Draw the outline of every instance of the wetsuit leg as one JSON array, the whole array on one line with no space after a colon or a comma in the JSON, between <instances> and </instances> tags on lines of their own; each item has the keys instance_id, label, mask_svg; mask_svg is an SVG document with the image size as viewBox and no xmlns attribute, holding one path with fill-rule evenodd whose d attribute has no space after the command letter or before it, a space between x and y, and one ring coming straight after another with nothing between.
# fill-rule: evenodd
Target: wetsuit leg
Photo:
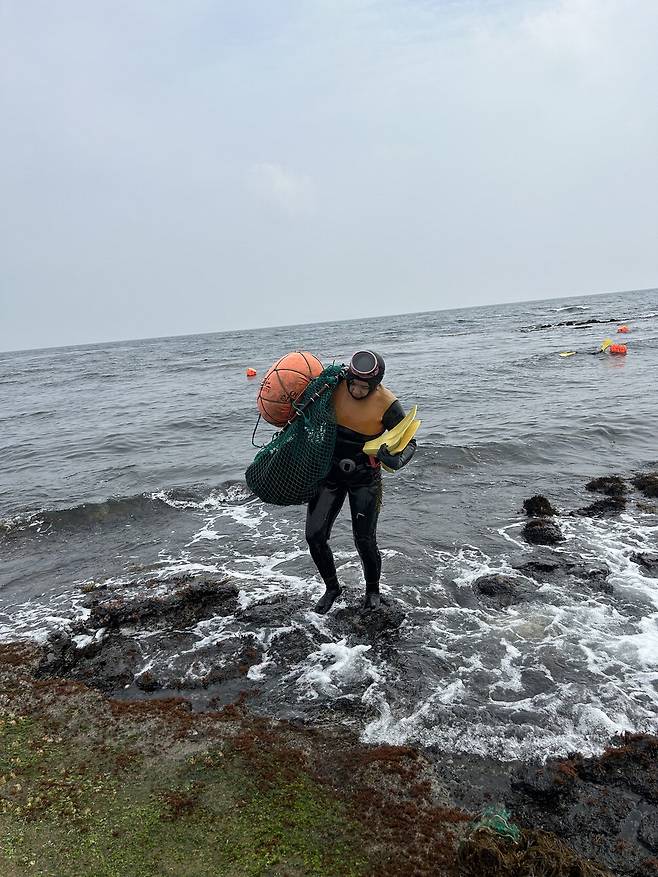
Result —
<instances>
[{"instance_id":1,"label":"wetsuit leg","mask_svg":"<svg viewBox=\"0 0 658 877\"><path fill-rule=\"evenodd\" d=\"M377 475L366 483L349 487L349 494L354 542L362 562L365 577L367 593L378 593L381 568L381 557L377 544L376 531L382 496L382 485L381 476Z\"/></svg>"},{"instance_id":2,"label":"wetsuit leg","mask_svg":"<svg viewBox=\"0 0 658 877\"><path fill-rule=\"evenodd\" d=\"M308 502L306 521L306 540L309 546L311 555L325 584L331 587L338 587L336 570L333 556L329 543L332 528L336 518L343 504L347 491L346 485L333 482L326 482L315 497Z\"/></svg>"}]
</instances>

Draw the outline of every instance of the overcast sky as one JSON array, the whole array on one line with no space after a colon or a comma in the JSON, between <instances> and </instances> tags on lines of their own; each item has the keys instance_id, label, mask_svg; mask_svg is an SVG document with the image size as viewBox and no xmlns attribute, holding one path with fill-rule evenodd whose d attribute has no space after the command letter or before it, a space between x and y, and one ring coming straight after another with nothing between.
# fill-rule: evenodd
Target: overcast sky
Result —
<instances>
[{"instance_id":1,"label":"overcast sky","mask_svg":"<svg viewBox=\"0 0 658 877\"><path fill-rule=\"evenodd\" d=\"M254 327L657 286L658 280L658 0L176 0L0 0L0 350Z\"/></svg>"}]
</instances>

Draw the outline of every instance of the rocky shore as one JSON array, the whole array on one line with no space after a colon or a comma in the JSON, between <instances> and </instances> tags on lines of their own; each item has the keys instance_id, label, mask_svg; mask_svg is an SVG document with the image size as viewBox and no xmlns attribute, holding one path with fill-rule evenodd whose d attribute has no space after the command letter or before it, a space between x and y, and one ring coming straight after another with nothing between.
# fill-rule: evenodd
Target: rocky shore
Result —
<instances>
[{"instance_id":1,"label":"rocky shore","mask_svg":"<svg viewBox=\"0 0 658 877\"><path fill-rule=\"evenodd\" d=\"M194 712L186 698L174 697L121 702L81 683L58 677L43 678L43 654L33 646L14 644L0 648L0 809L2 874L14 875L225 874L312 875L624 875L642 877L658 873L658 738L637 734L615 741L598 759L574 755L542 764L504 763L405 747L364 745L340 723L315 726L273 721L252 714L243 699L213 712Z\"/></svg>"},{"instance_id":2,"label":"rocky shore","mask_svg":"<svg viewBox=\"0 0 658 877\"><path fill-rule=\"evenodd\" d=\"M262 661L298 660L323 643L322 629L284 628L296 606L294 597L279 597L241 606L238 585L227 579L183 577L112 587L86 585L83 618L51 634L43 644L9 643L0 646L0 873L8 875L253 875L517 875L648 877L658 874L658 737L639 733L613 739L597 758L570 752L547 762L507 762L426 748L363 744L357 734L359 702L340 697L303 719L273 720L257 682ZM526 599L537 575L607 594L610 588L605 566L580 563L551 547L561 543L560 511L544 496L527 499L524 538L536 548L511 563L515 575L488 574L477 578L465 600L500 611ZM369 648L393 651L406 608L395 600L365 616L350 605L331 614L332 630ZM593 516L620 514L620 503L652 501L658 494L658 476L646 473L630 480L609 477L590 481L586 490L601 497L574 514ZM231 635L199 646L198 625L222 617L234 619ZM644 575L657 575L658 555L644 551L632 557ZM251 632L269 624L283 632L267 643Z\"/></svg>"}]
</instances>

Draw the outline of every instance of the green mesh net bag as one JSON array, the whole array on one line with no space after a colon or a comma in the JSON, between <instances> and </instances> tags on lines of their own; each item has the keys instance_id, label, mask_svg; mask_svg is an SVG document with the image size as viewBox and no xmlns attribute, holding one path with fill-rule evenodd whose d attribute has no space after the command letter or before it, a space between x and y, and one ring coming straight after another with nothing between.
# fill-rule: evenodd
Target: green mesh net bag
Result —
<instances>
[{"instance_id":1,"label":"green mesh net bag","mask_svg":"<svg viewBox=\"0 0 658 877\"><path fill-rule=\"evenodd\" d=\"M325 368L318 377L310 381L304 392L294 405L296 417L264 447L260 450L246 471L246 481L250 490L265 502L281 506L304 504L314 496L329 472L336 441L336 424L332 401L332 394L343 372L343 366L334 364Z\"/></svg>"}]
</instances>

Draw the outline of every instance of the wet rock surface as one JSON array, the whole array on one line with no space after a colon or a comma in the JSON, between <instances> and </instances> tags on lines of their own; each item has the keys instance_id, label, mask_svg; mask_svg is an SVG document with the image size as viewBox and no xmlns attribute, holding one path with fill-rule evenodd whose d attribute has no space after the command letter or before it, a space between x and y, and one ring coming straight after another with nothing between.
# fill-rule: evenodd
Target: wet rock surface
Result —
<instances>
[{"instance_id":1,"label":"wet rock surface","mask_svg":"<svg viewBox=\"0 0 658 877\"><path fill-rule=\"evenodd\" d=\"M296 627L276 634L269 646L268 652L271 659L281 666L300 663L305 660L307 656L318 648L318 643L331 642L329 637L315 631L312 635L309 631Z\"/></svg>"},{"instance_id":2,"label":"wet rock surface","mask_svg":"<svg viewBox=\"0 0 658 877\"><path fill-rule=\"evenodd\" d=\"M208 618L233 615L237 606L238 588L226 580L215 581L201 577L185 576L162 581L154 579L137 587L129 585L117 590L98 588L88 593L84 602L89 614L86 620L73 623L69 629L53 631L43 646L37 672L41 677L64 676L84 682L105 692L119 691L133 687L145 693L169 689L185 689L204 688L212 684L246 674L250 666L259 661L262 651L253 637L226 639L206 649L196 648L189 654L197 639L193 631L194 625ZM150 667L153 652L172 656L155 669Z\"/></svg>"},{"instance_id":3,"label":"wet rock surface","mask_svg":"<svg viewBox=\"0 0 658 877\"><path fill-rule=\"evenodd\" d=\"M658 577L658 553L648 552L636 552L630 555L630 559L637 564L647 574L653 577Z\"/></svg>"},{"instance_id":4,"label":"wet rock surface","mask_svg":"<svg viewBox=\"0 0 658 877\"><path fill-rule=\"evenodd\" d=\"M564 541L564 537L558 524L551 520L546 518L534 518L527 522L524 527L522 533L524 540L531 544L544 545L554 545Z\"/></svg>"},{"instance_id":5,"label":"wet rock surface","mask_svg":"<svg viewBox=\"0 0 658 877\"><path fill-rule=\"evenodd\" d=\"M616 516L625 511L630 503L642 513L653 514L658 513L658 506L652 503L643 502L637 494L641 494L650 499L658 498L658 472L638 473L629 479L630 485L621 475L610 475L594 477L587 481L584 486L589 493L604 494L602 498L569 512L569 516L600 518ZM560 513L544 495L538 494L523 501L524 512L528 517L539 520L559 516ZM555 544L561 540L553 541L556 532L542 527L532 519L524 528L523 535L525 539L533 544Z\"/></svg>"},{"instance_id":6,"label":"wet rock surface","mask_svg":"<svg viewBox=\"0 0 658 877\"><path fill-rule=\"evenodd\" d=\"M525 500L523 504L524 512L530 517L536 517L557 516L558 512L546 497L538 494Z\"/></svg>"},{"instance_id":7,"label":"wet rock surface","mask_svg":"<svg viewBox=\"0 0 658 877\"><path fill-rule=\"evenodd\" d=\"M638 830L638 838L652 853L658 853L658 814L654 812L646 814L642 817Z\"/></svg>"},{"instance_id":8,"label":"wet rock surface","mask_svg":"<svg viewBox=\"0 0 658 877\"><path fill-rule=\"evenodd\" d=\"M611 495L604 499L598 500L591 504L570 513L575 516L594 517L600 518L617 515L624 511L627 505L626 497L620 495Z\"/></svg>"},{"instance_id":9,"label":"wet rock surface","mask_svg":"<svg viewBox=\"0 0 658 877\"><path fill-rule=\"evenodd\" d=\"M216 581L188 576L171 578L165 582L155 579L140 585L139 596L130 596L130 589L111 591L105 588L92 591L87 596L84 604L90 611L87 626L92 629L150 625L167 622L171 618L179 625L188 625L214 614L232 614L237 607L238 588L226 579ZM166 593L149 596L149 589L156 589L166 587Z\"/></svg>"},{"instance_id":10,"label":"wet rock surface","mask_svg":"<svg viewBox=\"0 0 658 877\"><path fill-rule=\"evenodd\" d=\"M617 319L608 319L590 318L581 320L571 320L521 327L520 332L526 332L537 331L562 327L567 327L586 328L593 325L602 324L619 324L624 321Z\"/></svg>"},{"instance_id":11,"label":"wet rock surface","mask_svg":"<svg viewBox=\"0 0 658 877\"><path fill-rule=\"evenodd\" d=\"M639 474L633 477L632 480L633 485L647 497L656 498L658 497L658 472L652 472Z\"/></svg>"},{"instance_id":12,"label":"wet rock surface","mask_svg":"<svg viewBox=\"0 0 658 877\"><path fill-rule=\"evenodd\" d=\"M332 626L344 635L354 634L360 638L364 638L371 642L384 638L389 638L396 635L406 616L404 611L398 601L382 602L378 610L363 612L359 606L350 606L337 610L333 615L331 622Z\"/></svg>"},{"instance_id":13,"label":"wet rock surface","mask_svg":"<svg viewBox=\"0 0 658 877\"><path fill-rule=\"evenodd\" d=\"M544 763L492 763L487 759L453 758L451 771L447 772L444 757L439 754L435 756L437 767L455 803L468 809L479 807L487 800L505 804L516 825L549 832L556 835L578 854L605 868L616 877L648 877L657 873L655 856L658 840L658 738L647 735L628 735L617 740L600 757L584 758L578 754ZM556 874L581 872L555 870Z\"/></svg>"},{"instance_id":14,"label":"wet rock surface","mask_svg":"<svg viewBox=\"0 0 658 877\"><path fill-rule=\"evenodd\" d=\"M90 589L83 600L89 616L51 634L41 648L37 673L41 678L63 676L122 697L162 697L168 692L183 692L193 700L196 709L213 709L230 702L241 688L249 692L254 708L277 709L284 715L298 712L286 702L286 690L277 685L277 679L294 669L299 674L310 661L322 661L321 646L343 640L347 645L381 650L392 649L407 614L399 601L384 597L378 610L364 612L361 608L362 595L344 594L340 604L325 616L317 616L309 609L313 602L303 597L278 594L239 609L239 590L232 582L192 576L129 584L117 588L97 587ZM345 710L360 712L350 701L359 699L370 681L367 675L363 681L356 679L354 693L346 695ZM261 692L261 665L274 665L273 682ZM318 702L316 713L327 716L333 709L334 697ZM326 663L340 658L329 652ZM386 655L395 660L395 652Z\"/></svg>"},{"instance_id":15,"label":"wet rock surface","mask_svg":"<svg viewBox=\"0 0 658 877\"><path fill-rule=\"evenodd\" d=\"M603 493L609 496L623 496L627 490L624 480L619 476L605 476L592 479L585 485L586 490L593 492L598 492Z\"/></svg>"},{"instance_id":16,"label":"wet rock surface","mask_svg":"<svg viewBox=\"0 0 658 877\"><path fill-rule=\"evenodd\" d=\"M284 627L290 624L291 616L295 611L309 609L308 605L300 600L282 595L278 595L252 604L246 608L238 610L235 614L236 619L245 624L257 626Z\"/></svg>"},{"instance_id":17,"label":"wet rock surface","mask_svg":"<svg viewBox=\"0 0 658 877\"><path fill-rule=\"evenodd\" d=\"M473 583L473 589L483 602L494 608L503 608L521 602L526 599L530 592L529 583L513 577L499 574L492 574L479 577Z\"/></svg>"},{"instance_id":18,"label":"wet rock surface","mask_svg":"<svg viewBox=\"0 0 658 877\"><path fill-rule=\"evenodd\" d=\"M564 560L563 556L553 551L536 548L529 560L526 555L510 559L510 564L512 568L529 575L533 576L537 574L548 575L562 569L564 565Z\"/></svg>"},{"instance_id":19,"label":"wet rock surface","mask_svg":"<svg viewBox=\"0 0 658 877\"><path fill-rule=\"evenodd\" d=\"M557 583L562 581L565 587L572 588L574 580L587 588L609 594L613 594L613 586L608 580L611 571L605 563L597 562L586 563L555 552L551 555L543 553L540 546L531 559L520 558L512 559L510 563L513 569L539 582L548 581Z\"/></svg>"}]
</instances>

